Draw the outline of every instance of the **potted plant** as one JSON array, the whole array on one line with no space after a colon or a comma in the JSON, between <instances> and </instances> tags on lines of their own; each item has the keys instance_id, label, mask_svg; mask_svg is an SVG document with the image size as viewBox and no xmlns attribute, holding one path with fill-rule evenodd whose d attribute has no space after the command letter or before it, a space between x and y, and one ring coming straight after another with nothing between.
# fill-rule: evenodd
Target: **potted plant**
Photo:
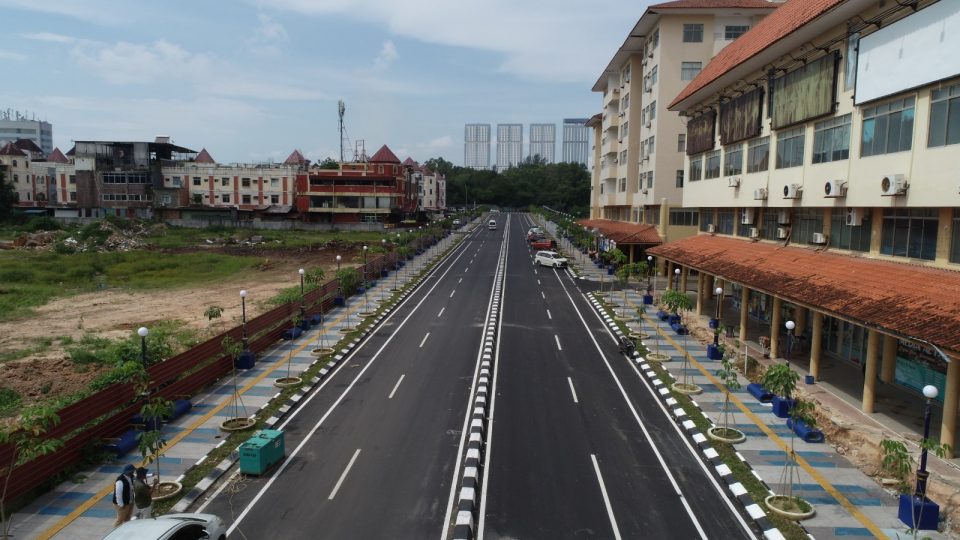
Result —
<instances>
[{"instance_id":1,"label":"potted plant","mask_svg":"<svg viewBox=\"0 0 960 540\"><path fill-rule=\"evenodd\" d=\"M614 248L608 252L607 265L607 275L613 275L616 268L622 265L626 262L627 258L626 254L618 248Z\"/></svg>"},{"instance_id":2,"label":"potted plant","mask_svg":"<svg viewBox=\"0 0 960 540\"><path fill-rule=\"evenodd\" d=\"M723 325L713 327L714 338L714 342L707 345L707 357L711 360L721 360L723 357L723 345L719 343L719 336L723 331Z\"/></svg>"},{"instance_id":3,"label":"potted plant","mask_svg":"<svg viewBox=\"0 0 960 540\"><path fill-rule=\"evenodd\" d=\"M164 500L175 496L182 490L182 486L179 482L171 481L161 482L161 450L166 446L167 442L162 433L163 423L156 421L169 416L173 414L173 402L161 396L155 396L148 399L141 408L140 415L146 421L145 430L138 432L138 446L145 463L146 464L156 463L155 480L151 490L152 500Z\"/></svg>"},{"instance_id":4,"label":"potted plant","mask_svg":"<svg viewBox=\"0 0 960 540\"><path fill-rule=\"evenodd\" d=\"M741 386L736 371L733 365L733 357L725 353L722 357L722 367L715 372L723 385L724 397L724 403L718 418L717 425L710 427L707 431L708 436L715 440L731 444L736 444L744 441L747 437L743 432L730 426L730 392L738 390Z\"/></svg>"},{"instance_id":5,"label":"potted plant","mask_svg":"<svg viewBox=\"0 0 960 540\"><path fill-rule=\"evenodd\" d=\"M911 529L915 539L919 530L936 530L939 522L939 505L926 496L926 485L929 479L929 472L917 470L916 487L914 493L901 493L899 499L898 518ZM928 438L922 438L919 444L922 452L932 452L941 458L952 455L952 449L950 445L937 443ZM923 466L925 457L921 457L921 466ZM908 469L913 460L907 464Z\"/></svg>"},{"instance_id":6,"label":"potted plant","mask_svg":"<svg viewBox=\"0 0 960 540\"><path fill-rule=\"evenodd\" d=\"M47 438L45 434L59 423L60 419L52 406L36 405L24 409L14 426L0 428L0 445L10 445L9 461L1 465L3 486L0 492L0 522L2 522L2 538L10 538L9 532L13 517L6 514L6 502L7 489L15 468L55 451L63 446L63 440L56 438Z\"/></svg>"},{"instance_id":7,"label":"potted plant","mask_svg":"<svg viewBox=\"0 0 960 540\"><path fill-rule=\"evenodd\" d=\"M694 383L690 377L690 355L687 351L686 340L687 332L682 332L683 340L681 373L681 377L679 381L672 383L671 388L676 392L688 395L693 395L702 393L702 387Z\"/></svg>"},{"instance_id":8,"label":"potted plant","mask_svg":"<svg viewBox=\"0 0 960 540\"><path fill-rule=\"evenodd\" d=\"M237 361L243 350L241 343L228 336L222 339L221 344L223 352L229 356L233 361L232 377L233 393L227 408L232 412L232 416L220 423L220 429L230 432L243 430L252 427L256 422L248 416L238 388L236 375Z\"/></svg>"},{"instance_id":9,"label":"potted plant","mask_svg":"<svg viewBox=\"0 0 960 540\"><path fill-rule=\"evenodd\" d=\"M791 431L790 444L785 451L786 457L780 478L779 484L782 490L782 494L773 494L764 499L766 506L775 513L791 520L801 520L814 516L815 508L807 501L793 493L793 487L798 479L795 446L795 435ZM800 400L796 400L790 410L791 418L794 422L803 421L806 425L815 427L815 420L812 415L813 404Z\"/></svg>"},{"instance_id":10,"label":"potted plant","mask_svg":"<svg viewBox=\"0 0 960 540\"><path fill-rule=\"evenodd\" d=\"M302 379L299 377L291 376L291 369L293 349L292 346L289 351L286 366L286 376L278 378L274 381L274 385L281 388L286 388L294 386L298 386L302 384Z\"/></svg>"},{"instance_id":11,"label":"potted plant","mask_svg":"<svg viewBox=\"0 0 960 540\"><path fill-rule=\"evenodd\" d=\"M690 311L694 306L693 302L685 293L671 289L667 289L664 293L661 300L669 313L668 321L672 328L680 335L685 335L688 331L682 321L682 317L681 312Z\"/></svg>"},{"instance_id":12,"label":"potted plant","mask_svg":"<svg viewBox=\"0 0 960 540\"><path fill-rule=\"evenodd\" d=\"M762 387L773 394L771 402L773 406L773 411L776 416L780 418L786 418L790 416L790 411L797 400L791 399L799 378L799 374L792 370L788 364L784 363L780 363L772 365L768 368L761 381Z\"/></svg>"}]
</instances>

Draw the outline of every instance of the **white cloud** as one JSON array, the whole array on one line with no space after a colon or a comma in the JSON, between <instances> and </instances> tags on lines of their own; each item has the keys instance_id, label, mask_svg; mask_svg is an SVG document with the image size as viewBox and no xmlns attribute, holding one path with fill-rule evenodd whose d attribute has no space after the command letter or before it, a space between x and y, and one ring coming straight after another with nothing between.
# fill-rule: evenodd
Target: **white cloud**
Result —
<instances>
[{"instance_id":1,"label":"white cloud","mask_svg":"<svg viewBox=\"0 0 960 540\"><path fill-rule=\"evenodd\" d=\"M19 53L0 49L0 60L9 61L23 61L27 59L26 55Z\"/></svg>"},{"instance_id":2,"label":"white cloud","mask_svg":"<svg viewBox=\"0 0 960 540\"><path fill-rule=\"evenodd\" d=\"M384 42L378 55L374 61L374 65L377 70L382 70L387 68L399 56L395 44L390 39L389 41Z\"/></svg>"},{"instance_id":3,"label":"white cloud","mask_svg":"<svg viewBox=\"0 0 960 540\"><path fill-rule=\"evenodd\" d=\"M75 42L76 38L60 34L45 32L36 32L32 33L26 33L20 34L20 37L31 40L67 44Z\"/></svg>"},{"instance_id":4,"label":"white cloud","mask_svg":"<svg viewBox=\"0 0 960 540\"><path fill-rule=\"evenodd\" d=\"M46 0L39 2L32 0L0 0L0 8L7 8L32 11L53 15L63 16L101 24L120 24L126 22L135 15L142 15L144 6L139 6L135 9L131 9L125 6L119 8L115 3L108 0L86 0L79 2L72 0Z\"/></svg>"},{"instance_id":5,"label":"white cloud","mask_svg":"<svg viewBox=\"0 0 960 540\"><path fill-rule=\"evenodd\" d=\"M592 81L599 73L598 65L605 65L649 1L645 1L625 12L623 0L595 0L591 2L576 0L467 0L456 2L444 0L309 0L247 0L277 9L284 9L308 15L336 14L379 24L398 36L441 45L466 47L500 53L505 57L500 67L503 71L529 79L573 81ZM611 13L625 13L615 24L611 23Z\"/></svg>"},{"instance_id":6,"label":"white cloud","mask_svg":"<svg viewBox=\"0 0 960 540\"><path fill-rule=\"evenodd\" d=\"M208 75L213 60L206 55L190 53L179 46L163 40L159 40L149 44L139 44L124 42L109 44L94 42L82 42L71 51L72 56L80 65L93 71L109 82L115 84L147 84L163 79L190 79Z\"/></svg>"},{"instance_id":7,"label":"white cloud","mask_svg":"<svg viewBox=\"0 0 960 540\"><path fill-rule=\"evenodd\" d=\"M252 39L248 40L248 49L257 56L266 57L278 56L282 50L282 46L289 42L289 36L284 26L269 16L261 13L258 16L259 25L255 28Z\"/></svg>"},{"instance_id":8,"label":"white cloud","mask_svg":"<svg viewBox=\"0 0 960 540\"><path fill-rule=\"evenodd\" d=\"M454 143L453 139L450 135L445 135L428 141L426 145L427 149L432 150L436 150L448 148L452 147Z\"/></svg>"}]
</instances>

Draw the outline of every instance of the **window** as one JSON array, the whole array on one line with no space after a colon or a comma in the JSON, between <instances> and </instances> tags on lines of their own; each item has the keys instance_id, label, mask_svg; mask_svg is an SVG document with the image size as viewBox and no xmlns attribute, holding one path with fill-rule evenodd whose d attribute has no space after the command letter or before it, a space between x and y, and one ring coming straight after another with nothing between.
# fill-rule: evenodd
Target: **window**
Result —
<instances>
[{"instance_id":1,"label":"window","mask_svg":"<svg viewBox=\"0 0 960 540\"><path fill-rule=\"evenodd\" d=\"M703 166L702 155L698 155L698 156L690 158L689 169L689 177L690 181L698 181L702 179L703 170Z\"/></svg>"},{"instance_id":2,"label":"window","mask_svg":"<svg viewBox=\"0 0 960 540\"><path fill-rule=\"evenodd\" d=\"M777 134L776 161L776 169L795 167L803 165L804 141L804 129L801 125L801 127L789 130L783 130Z\"/></svg>"},{"instance_id":3,"label":"window","mask_svg":"<svg viewBox=\"0 0 960 540\"><path fill-rule=\"evenodd\" d=\"M69 195L69 200L72 202L76 202L77 200L77 193L75 192L70 192Z\"/></svg>"},{"instance_id":4,"label":"window","mask_svg":"<svg viewBox=\"0 0 960 540\"><path fill-rule=\"evenodd\" d=\"M686 150L686 135L684 134L679 134L678 136L677 151L680 152L685 152Z\"/></svg>"},{"instance_id":5,"label":"window","mask_svg":"<svg viewBox=\"0 0 960 540\"><path fill-rule=\"evenodd\" d=\"M676 178L675 187L679 188L683 188L684 180L684 170L677 170L676 173Z\"/></svg>"},{"instance_id":6,"label":"window","mask_svg":"<svg viewBox=\"0 0 960 540\"><path fill-rule=\"evenodd\" d=\"M702 62L681 62L681 80L686 81L691 81L698 75L702 68Z\"/></svg>"},{"instance_id":7,"label":"window","mask_svg":"<svg viewBox=\"0 0 960 540\"><path fill-rule=\"evenodd\" d=\"M201 186L201 178L199 177L193 177L192 181L194 186Z\"/></svg>"},{"instance_id":8,"label":"window","mask_svg":"<svg viewBox=\"0 0 960 540\"><path fill-rule=\"evenodd\" d=\"M655 136L651 136L648 140L648 155L651 155L655 153Z\"/></svg>"},{"instance_id":9,"label":"window","mask_svg":"<svg viewBox=\"0 0 960 540\"><path fill-rule=\"evenodd\" d=\"M279 204L279 195L275 194L274 194L270 196L271 204Z\"/></svg>"},{"instance_id":10,"label":"window","mask_svg":"<svg viewBox=\"0 0 960 540\"><path fill-rule=\"evenodd\" d=\"M698 217L699 213L697 209L677 208L669 210L669 225L686 226L697 226L699 222Z\"/></svg>"},{"instance_id":11,"label":"window","mask_svg":"<svg viewBox=\"0 0 960 540\"><path fill-rule=\"evenodd\" d=\"M762 172L769 170L769 136L765 136L757 139L751 140L748 144L747 169L747 173Z\"/></svg>"},{"instance_id":12,"label":"window","mask_svg":"<svg viewBox=\"0 0 960 540\"><path fill-rule=\"evenodd\" d=\"M230 203L231 201L231 195L229 194L223 194L222 197L222 202L225 203Z\"/></svg>"},{"instance_id":13,"label":"window","mask_svg":"<svg viewBox=\"0 0 960 540\"><path fill-rule=\"evenodd\" d=\"M658 48L659 40L659 29L658 29L654 31L651 42L654 49Z\"/></svg>"},{"instance_id":14,"label":"window","mask_svg":"<svg viewBox=\"0 0 960 540\"><path fill-rule=\"evenodd\" d=\"M949 259L951 263L960 263L960 209L954 209L952 223L952 232Z\"/></svg>"},{"instance_id":15,"label":"window","mask_svg":"<svg viewBox=\"0 0 960 540\"><path fill-rule=\"evenodd\" d=\"M74 175L70 175L69 178L69 184L73 185L76 184L76 176Z\"/></svg>"},{"instance_id":16,"label":"window","mask_svg":"<svg viewBox=\"0 0 960 540\"><path fill-rule=\"evenodd\" d=\"M251 182L250 178L242 178L241 181L241 186L247 188L251 186Z\"/></svg>"},{"instance_id":17,"label":"window","mask_svg":"<svg viewBox=\"0 0 960 540\"><path fill-rule=\"evenodd\" d=\"M824 163L841 160L848 159L849 155L849 149L851 114L815 123L813 157L813 163Z\"/></svg>"},{"instance_id":18,"label":"window","mask_svg":"<svg viewBox=\"0 0 960 540\"><path fill-rule=\"evenodd\" d=\"M704 179L710 179L717 178L720 176L721 164L721 157L720 150L715 150L706 154L706 166L704 172Z\"/></svg>"},{"instance_id":19,"label":"window","mask_svg":"<svg viewBox=\"0 0 960 540\"><path fill-rule=\"evenodd\" d=\"M181 187L182 185L182 178L179 176L173 176L172 179L172 185L175 187Z\"/></svg>"},{"instance_id":20,"label":"window","mask_svg":"<svg viewBox=\"0 0 960 540\"><path fill-rule=\"evenodd\" d=\"M745 33L750 29L749 25L725 25L724 38L726 40L734 40L739 37Z\"/></svg>"},{"instance_id":21,"label":"window","mask_svg":"<svg viewBox=\"0 0 960 540\"><path fill-rule=\"evenodd\" d=\"M844 208L835 208L831 217L831 232L829 240L831 247L856 251L866 252L870 250L871 232L872 227L869 213L861 215L862 219L861 224L855 226L846 224L846 213Z\"/></svg>"},{"instance_id":22,"label":"window","mask_svg":"<svg viewBox=\"0 0 960 540\"><path fill-rule=\"evenodd\" d=\"M19 179L18 174L14 174L13 177L13 182L15 183L19 183Z\"/></svg>"},{"instance_id":23,"label":"window","mask_svg":"<svg viewBox=\"0 0 960 540\"><path fill-rule=\"evenodd\" d=\"M246 195L242 195L242 204L251 204L251 195L245 194Z\"/></svg>"},{"instance_id":24,"label":"window","mask_svg":"<svg viewBox=\"0 0 960 540\"><path fill-rule=\"evenodd\" d=\"M700 231L704 232L708 231L710 225L714 225L714 213L712 209L708 209L704 210L702 208L699 214L699 218L700 222L699 229Z\"/></svg>"},{"instance_id":25,"label":"window","mask_svg":"<svg viewBox=\"0 0 960 540\"><path fill-rule=\"evenodd\" d=\"M619 140L622 141L624 137L628 135L629 122L625 121L620 127L620 131Z\"/></svg>"},{"instance_id":26,"label":"window","mask_svg":"<svg viewBox=\"0 0 960 540\"><path fill-rule=\"evenodd\" d=\"M719 209L717 215L717 220L715 230L716 233L723 234L732 235L734 230L735 217L736 213L734 209Z\"/></svg>"},{"instance_id":27,"label":"window","mask_svg":"<svg viewBox=\"0 0 960 540\"><path fill-rule=\"evenodd\" d=\"M229 186L230 184L230 178L228 177L223 177L221 180L222 185L225 186Z\"/></svg>"},{"instance_id":28,"label":"window","mask_svg":"<svg viewBox=\"0 0 960 540\"><path fill-rule=\"evenodd\" d=\"M279 178L272 178L271 177L270 182L271 187L275 187L273 188L279 187L280 183L280 182Z\"/></svg>"},{"instance_id":29,"label":"window","mask_svg":"<svg viewBox=\"0 0 960 540\"><path fill-rule=\"evenodd\" d=\"M877 155L910 150L912 146L912 135L915 97L911 96L907 98L864 109L861 142L861 157Z\"/></svg>"},{"instance_id":30,"label":"window","mask_svg":"<svg viewBox=\"0 0 960 540\"><path fill-rule=\"evenodd\" d=\"M935 259L938 223L938 210L925 208L898 208L884 210L882 221L881 244L880 250L882 254L931 260Z\"/></svg>"},{"instance_id":31,"label":"window","mask_svg":"<svg viewBox=\"0 0 960 540\"><path fill-rule=\"evenodd\" d=\"M724 176L734 176L742 174L743 168L743 144L737 144L728 147L725 151L724 158Z\"/></svg>"},{"instance_id":32,"label":"window","mask_svg":"<svg viewBox=\"0 0 960 540\"><path fill-rule=\"evenodd\" d=\"M654 177L654 173L653 171L649 171L648 173L647 171L647 187L648 189L653 187Z\"/></svg>"},{"instance_id":33,"label":"window","mask_svg":"<svg viewBox=\"0 0 960 540\"><path fill-rule=\"evenodd\" d=\"M852 90L855 84L858 55L857 49L859 41L859 33L855 32L848 36L845 59L845 66L844 89L846 91Z\"/></svg>"},{"instance_id":34,"label":"window","mask_svg":"<svg viewBox=\"0 0 960 540\"><path fill-rule=\"evenodd\" d=\"M931 117L928 135L928 148L960 143L960 84L956 84L949 87L932 90L931 95Z\"/></svg>"},{"instance_id":35,"label":"window","mask_svg":"<svg viewBox=\"0 0 960 540\"><path fill-rule=\"evenodd\" d=\"M620 193L626 192L627 182L626 178L620 178L618 184L618 192L622 192Z\"/></svg>"},{"instance_id":36,"label":"window","mask_svg":"<svg viewBox=\"0 0 960 540\"><path fill-rule=\"evenodd\" d=\"M791 216L791 242L799 244L808 244L812 243L813 233L823 233L823 212L819 209L796 209Z\"/></svg>"},{"instance_id":37,"label":"window","mask_svg":"<svg viewBox=\"0 0 960 540\"><path fill-rule=\"evenodd\" d=\"M650 108L649 113L649 120L653 121L656 117L656 108L657 104L656 100L655 100L650 103L649 108Z\"/></svg>"},{"instance_id":38,"label":"window","mask_svg":"<svg viewBox=\"0 0 960 540\"><path fill-rule=\"evenodd\" d=\"M683 24L683 42L691 43L698 42L703 42L704 24Z\"/></svg>"},{"instance_id":39,"label":"window","mask_svg":"<svg viewBox=\"0 0 960 540\"><path fill-rule=\"evenodd\" d=\"M657 84L658 78L658 66L653 66L649 74L650 80L650 88Z\"/></svg>"}]
</instances>

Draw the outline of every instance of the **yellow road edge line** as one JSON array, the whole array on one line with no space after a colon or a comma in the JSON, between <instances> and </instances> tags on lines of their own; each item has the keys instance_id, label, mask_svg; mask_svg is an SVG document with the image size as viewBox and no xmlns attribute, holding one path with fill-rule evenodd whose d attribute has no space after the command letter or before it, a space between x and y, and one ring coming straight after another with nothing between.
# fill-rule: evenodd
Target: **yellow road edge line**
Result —
<instances>
[{"instance_id":1,"label":"yellow road edge line","mask_svg":"<svg viewBox=\"0 0 960 540\"><path fill-rule=\"evenodd\" d=\"M864 514L817 471L801 456L794 453L797 463L829 494L852 515L859 521L877 538L887 538L880 528L868 518ZM732 392L728 394L732 402L771 439L786 452L790 452L788 444L771 429L736 396ZM657 325L651 325L675 348L683 352L687 359L715 386L723 392L724 386L699 363L691 354L668 335ZM636 303L629 301L629 305L636 310ZM640 318L646 320L646 313L641 313ZM710 419L704 414L705 418Z\"/></svg>"},{"instance_id":2,"label":"yellow road edge line","mask_svg":"<svg viewBox=\"0 0 960 540\"><path fill-rule=\"evenodd\" d=\"M98 492L67 515L62 518L39 536L38 540L48 540L61 531L113 490L112 484ZM170 440L165 448L160 451L161 456L167 449L172 447L207 421L214 415L219 412L229 404L230 400L225 400L200 418L187 428ZM270 374L281 367L286 361L282 354L280 359L266 371L244 386L240 392L242 394L248 391ZM292 355L297 354L313 342L309 340L295 350L288 353ZM345 315L331 321L334 325L343 320Z\"/></svg>"}]
</instances>

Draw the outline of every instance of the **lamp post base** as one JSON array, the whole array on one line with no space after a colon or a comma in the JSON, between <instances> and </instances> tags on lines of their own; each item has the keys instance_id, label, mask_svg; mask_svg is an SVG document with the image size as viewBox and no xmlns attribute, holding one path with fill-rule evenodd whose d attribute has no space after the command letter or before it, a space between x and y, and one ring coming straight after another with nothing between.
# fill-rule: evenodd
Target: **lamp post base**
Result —
<instances>
[{"instance_id":1,"label":"lamp post base","mask_svg":"<svg viewBox=\"0 0 960 540\"><path fill-rule=\"evenodd\" d=\"M925 497L922 499L913 494L901 494L899 498L899 505L898 518L906 525L917 530L936 530L939 522L939 505L930 500Z\"/></svg>"}]
</instances>

